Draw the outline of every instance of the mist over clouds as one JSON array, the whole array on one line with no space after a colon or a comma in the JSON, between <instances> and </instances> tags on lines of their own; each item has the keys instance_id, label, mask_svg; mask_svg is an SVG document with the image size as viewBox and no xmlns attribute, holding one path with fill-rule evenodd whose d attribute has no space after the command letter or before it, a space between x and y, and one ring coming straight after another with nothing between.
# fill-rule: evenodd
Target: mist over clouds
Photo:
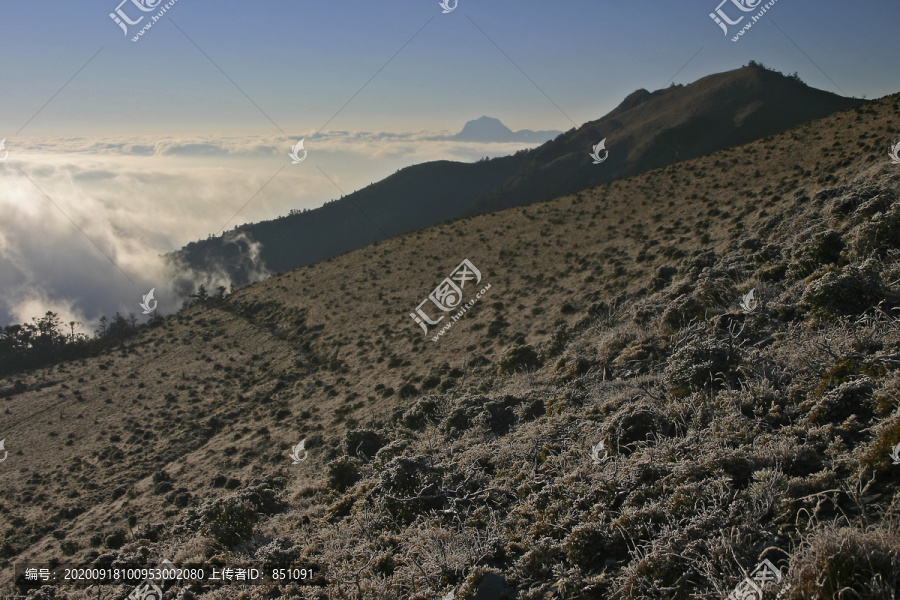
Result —
<instances>
[{"instance_id":1,"label":"mist over clouds","mask_svg":"<svg viewBox=\"0 0 900 600\"><path fill-rule=\"evenodd\" d=\"M237 210L224 199L238 192L248 198L264 183L264 179L235 170L213 169L136 171L126 165L88 161L54 165L29 157L15 165L5 164L0 170L4 192L0 197L0 210L4 216L0 228L0 318L3 324L29 321L49 310L57 311L66 321L77 320L92 328L102 314L141 312L138 303L143 295L156 286L160 312L170 312L180 306L180 299L171 293L170 279L177 273L167 268L162 256L203 232L216 230Z\"/></svg>"},{"instance_id":2,"label":"mist over clouds","mask_svg":"<svg viewBox=\"0 0 900 600\"><path fill-rule=\"evenodd\" d=\"M223 270L212 269L201 276L167 263L164 256L189 242L227 231L226 241L237 245L250 271L260 280L271 274L259 258L260 245L234 229L235 225L279 217L294 209L310 209L379 180L404 166L432 160L472 160L509 154L531 145L467 143L450 140L451 132L394 133L337 131L317 136L274 137L225 135L219 136L31 139L7 141L9 158L0 167L0 325L28 322L52 309L66 321L84 322L83 332L93 332L101 315L141 313L141 297L154 287L159 313L173 313L201 282L210 290L232 284ZM286 153L302 137L310 156L302 165L292 165Z\"/></svg>"},{"instance_id":3,"label":"mist over clouds","mask_svg":"<svg viewBox=\"0 0 900 600\"><path fill-rule=\"evenodd\" d=\"M337 130L317 134L313 132L298 132L292 136L248 136L226 135L214 136L144 137L134 136L121 139L72 137L58 139L10 140L7 145L11 152L18 151L29 154L80 155L102 156L207 158L276 159L271 165L285 159L291 146L303 137L307 150L342 159L402 157L404 166L424 161L441 159L467 161L476 160L485 156L503 156L524 148L530 148L537 145L518 142L500 143L467 142L453 139L458 132L442 131L390 132L348 131Z\"/></svg>"}]
</instances>

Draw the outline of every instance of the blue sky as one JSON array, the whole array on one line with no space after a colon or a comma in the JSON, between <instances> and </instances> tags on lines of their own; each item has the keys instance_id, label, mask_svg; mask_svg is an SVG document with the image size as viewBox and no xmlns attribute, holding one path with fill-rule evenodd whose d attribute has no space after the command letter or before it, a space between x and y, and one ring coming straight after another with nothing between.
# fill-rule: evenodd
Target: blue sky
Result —
<instances>
[{"instance_id":1,"label":"blue sky","mask_svg":"<svg viewBox=\"0 0 900 600\"><path fill-rule=\"evenodd\" d=\"M889 0L859 3L848 9L847 2L780 0L738 44L728 40L708 16L717 0L612 2L460 1L457 10L444 16L436 0L252 2L179 0L138 43L130 42L108 16L119 0L44 3L4 0L0 37L0 73L4 98L0 119L0 135L10 137L101 47L101 53L27 126L22 135L196 133L225 132L271 134L280 133L175 26L180 28L287 133L316 131L426 22L427 26L328 127L338 130L398 131L457 129L467 120L486 114L498 117L513 128L568 129L572 125L472 23L479 25L577 124L600 117L634 89L662 87L700 48L704 49L675 79L683 83L756 60L788 73L796 71L812 86L839 91L776 27L776 23L848 95L875 97L897 91L900 54L900 3ZM140 15L128 2L122 9Z\"/></svg>"},{"instance_id":2,"label":"blue sky","mask_svg":"<svg viewBox=\"0 0 900 600\"><path fill-rule=\"evenodd\" d=\"M164 314L181 306L167 285L171 277L160 257L188 243L242 223L271 219L295 209L313 208L379 180L405 166L437 159L469 161L514 153L525 145L452 142L445 138L482 114L500 119L512 129L565 130L602 117L636 89L658 90L669 82L686 83L756 61L786 73L797 72L811 87L871 99L900 89L900 1L886 0L859 2L780 0L735 44L709 17L721 0L609 1L460 0L455 11L443 15L438 0L253 2L180 0L135 44L130 38L155 12L142 13L128 0L122 8L130 17L149 15L128 37L109 17L121 0L27 2L0 0L0 140L7 139L0 163L0 322L26 322L50 309L91 329L101 314L137 312L141 296L154 287ZM304 136L310 159L292 166L286 154ZM209 287L229 283L215 273L203 282ZM729 0L723 10L733 18L741 14Z\"/></svg>"}]
</instances>

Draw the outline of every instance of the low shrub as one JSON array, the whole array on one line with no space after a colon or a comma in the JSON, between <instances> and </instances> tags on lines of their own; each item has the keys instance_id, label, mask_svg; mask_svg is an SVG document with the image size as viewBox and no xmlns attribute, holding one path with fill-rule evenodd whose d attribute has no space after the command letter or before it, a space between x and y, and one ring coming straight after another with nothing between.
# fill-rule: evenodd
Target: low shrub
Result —
<instances>
[{"instance_id":1,"label":"low shrub","mask_svg":"<svg viewBox=\"0 0 900 600\"><path fill-rule=\"evenodd\" d=\"M410 442L402 439L391 442L380 449L375 456L375 462L377 466L382 467L395 458L402 455L410 446Z\"/></svg>"},{"instance_id":2,"label":"low shrub","mask_svg":"<svg viewBox=\"0 0 900 600\"><path fill-rule=\"evenodd\" d=\"M801 234L805 239L796 250L794 254L794 260L791 264L789 270L790 274L795 280L808 275L817 269L825 265L838 263L845 246L842 234L834 229L829 230L819 231L810 235L807 231Z\"/></svg>"},{"instance_id":3,"label":"low shrub","mask_svg":"<svg viewBox=\"0 0 900 600\"><path fill-rule=\"evenodd\" d=\"M430 465L424 456L401 456L391 460L382 471L376 486L376 492L385 499L385 508L395 518L404 523L411 523L418 515L442 508L446 499L439 494L440 472Z\"/></svg>"},{"instance_id":4,"label":"low shrub","mask_svg":"<svg viewBox=\"0 0 900 600\"><path fill-rule=\"evenodd\" d=\"M278 538L256 550L255 557L261 566L264 572L271 573L273 569L283 569L290 568L301 553L301 549L290 540L283 538Z\"/></svg>"},{"instance_id":5,"label":"low shrub","mask_svg":"<svg viewBox=\"0 0 900 600\"><path fill-rule=\"evenodd\" d=\"M404 383L399 387L398 393L401 399L406 399L411 398L417 395L419 391L413 384L409 383Z\"/></svg>"},{"instance_id":6,"label":"low shrub","mask_svg":"<svg viewBox=\"0 0 900 600\"><path fill-rule=\"evenodd\" d=\"M556 377L558 381L571 381L586 374L594 365L593 361L584 356L578 356L564 355L557 360L555 367Z\"/></svg>"},{"instance_id":7,"label":"low shrub","mask_svg":"<svg viewBox=\"0 0 900 600\"><path fill-rule=\"evenodd\" d=\"M651 370L657 362L664 358L666 340L662 338L652 336L636 340L628 344L615 359L612 363L612 373L616 375L627 372L633 375Z\"/></svg>"},{"instance_id":8,"label":"low shrub","mask_svg":"<svg viewBox=\"0 0 900 600\"><path fill-rule=\"evenodd\" d=\"M607 526L597 523L586 523L575 527L565 540L564 545L567 559L585 571L590 572L600 571L604 566L627 558L629 554L627 543L620 533L614 531Z\"/></svg>"},{"instance_id":9,"label":"low shrub","mask_svg":"<svg viewBox=\"0 0 900 600\"><path fill-rule=\"evenodd\" d=\"M509 373L527 371L539 368L543 364L533 346L529 345L518 345L508 348L502 355L498 364L500 373Z\"/></svg>"},{"instance_id":10,"label":"low shrub","mask_svg":"<svg viewBox=\"0 0 900 600\"><path fill-rule=\"evenodd\" d=\"M815 273L806 279L806 287L802 297L803 304L825 316L835 316L843 314L857 314L874 305L883 297L883 283L874 262L868 261L860 266L849 265L842 268L836 267L827 267Z\"/></svg>"},{"instance_id":11,"label":"low shrub","mask_svg":"<svg viewBox=\"0 0 900 600\"><path fill-rule=\"evenodd\" d=\"M438 422L439 404L438 398L434 396L427 396L420 399L402 415L402 422L408 428L414 430L420 430L430 423L434 423Z\"/></svg>"},{"instance_id":12,"label":"low shrub","mask_svg":"<svg viewBox=\"0 0 900 600\"><path fill-rule=\"evenodd\" d=\"M656 291L661 290L671 283L672 279L677 275L678 271L677 267L671 266L659 266L656 270L650 284L651 290Z\"/></svg>"},{"instance_id":13,"label":"low shrub","mask_svg":"<svg viewBox=\"0 0 900 600\"><path fill-rule=\"evenodd\" d=\"M284 509L285 505L277 499L275 491L264 486L243 490L235 494L211 500L198 507L187 510L183 516L180 525L175 529L182 529L207 535L226 547L231 548L241 542L249 539L259 516L274 514Z\"/></svg>"},{"instance_id":14,"label":"low shrub","mask_svg":"<svg viewBox=\"0 0 900 600\"><path fill-rule=\"evenodd\" d=\"M863 530L849 528L826 528L813 535L802 553L794 563L794 583L789 598L795 600L810 598L840 598L851 592L853 596L870 600L894 600L900 588L900 535L894 530L877 529Z\"/></svg>"},{"instance_id":15,"label":"low shrub","mask_svg":"<svg viewBox=\"0 0 900 600\"><path fill-rule=\"evenodd\" d=\"M700 319L704 316L705 309L702 303L692 295L685 294L678 297L669 304L665 309L661 317L661 323L664 329L670 332L677 331L695 320Z\"/></svg>"},{"instance_id":16,"label":"low shrub","mask_svg":"<svg viewBox=\"0 0 900 600\"><path fill-rule=\"evenodd\" d=\"M859 380L845 382L834 389L827 392L814 402L810 408L808 419L813 424L835 423L840 424L852 415L856 415L862 422L866 422L873 416L872 397L875 387L873 381L867 377Z\"/></svg>"},{"instance_id":17,"label":"low shrub","mask_svg":"<svg viewBox=\"0 0 900 600\"><path fill-rule=\"evenodd\" d=\"M376 454L386 443L386 441L381 434L374 430L370 429L359 429L349 431L345 434L342 444L344 453L349 456L362 458L366 460L371 460Z\"/></svg>"},{"instance_id":18,"label":"low shrub","mask_svg":"<svg viewBox=\"0 0 900 600\"><path fill-rule=\"evenodd\" d=\"M716 387L727 378L739 359L736 349L729 344L715 339L698 339L688 343L674 353L670 359L664 373L664 379L674 395L680 397L699 390Z\"/></svg>"},{"instance_id":19,"label":"low shrub","mask_svg":"<svg viewBox=\"0 0 900 600\"><path fill-rule=\"evenodd\" d=\"M329 487L339 492L343 492L354 485L361 479L361 475L359 465L359 460L349 456L344 456L331 461L327 465L327 479Z\"/></svg>"},{"instance_id":20,"label":"low shrub","mask_svg":"<svg viewBox=\"0 0 900 600\"><path fill-rule=\"evenodd\" d=\"M877 212L867 221L857 226L850 234L851 248L854 255L858 257L875 256L884 256L889 249L900 248L900 204L896 204L887 212Z\"/></svg>"}]
</instances>

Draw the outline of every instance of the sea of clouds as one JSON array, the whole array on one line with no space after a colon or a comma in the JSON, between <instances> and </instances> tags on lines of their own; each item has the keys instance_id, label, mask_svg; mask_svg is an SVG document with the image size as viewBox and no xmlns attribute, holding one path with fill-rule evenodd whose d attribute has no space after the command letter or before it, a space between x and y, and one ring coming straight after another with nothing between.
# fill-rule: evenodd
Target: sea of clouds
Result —
<instances>
[{"instance_id":1,"label":"sea of clouds","mask_svg":"<svg viewBox=\"0 0 900 600\"><path fill-rule=\"evenodd\" d=\"M101 315L136 314L144 319L139 301L153 287L162 314L176 311L185 299L186 281L212 289L231 284L224 272L188 273L167 261L165 255L195 240L225 232L227 242L237 244L261 280L270 274L259 260L259 244L234 231L235 225L275 218L295 209L311 209L379 180L405 166L433 160L467 161L510 154L527 146L520 144L484 144L453 141L449 132L394 133L333 131L323 134L270 137L232 135L98 137L7 140L8 156L0 168L0 326L26 322L51 310L67 321L83 322L82 332L93 332ZM294 166L288 156L291 146L304 136L308 159Z\"/></svg>"}]
</instances>

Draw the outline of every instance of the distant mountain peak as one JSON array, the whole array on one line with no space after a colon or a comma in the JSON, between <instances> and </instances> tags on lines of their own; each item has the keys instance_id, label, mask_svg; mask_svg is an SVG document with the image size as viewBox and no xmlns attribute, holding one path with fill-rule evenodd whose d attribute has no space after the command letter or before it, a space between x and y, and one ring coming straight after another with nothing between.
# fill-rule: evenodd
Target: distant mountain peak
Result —
<instances>
[{"instance_id":1,"label":"distant mountain peak","mask_svg":"<svg viewBox=\"0 0 900 600\"><path fill-rule=\"evenodd\" d=\"M467 122L457 137L463 137L482 136L488 134L492 134L496 137L505 136L511 136L515 133L506 126L498 119L486 116Z\"/></svg>"},{"instance_id":2,"label":"distant mountain peak","mask_svg":"<svg viewBox=\"0 0 900 600\"><path fill-rule=\"evenodd\" d=\"M510 131L499 119L492 117L486 116L482 116L477 119L468 122L467 125L471 124L480 123L486 123L495 124L506 129Z\"/></svg>"},{"instance_id":3,"label":"distant mountain peak","mask_svg":"<svg viewBox=\"0 0 900 600\"><path fill-rule=\"evenodd\" d=\"M511 142L534 143L543 143L560 135L561 131L537 131L527 130L513 131L496 118L485 116L466 123L461 132L456 135L451 139L462 141L494 143Z\"/></svg>"}]
</instances>

